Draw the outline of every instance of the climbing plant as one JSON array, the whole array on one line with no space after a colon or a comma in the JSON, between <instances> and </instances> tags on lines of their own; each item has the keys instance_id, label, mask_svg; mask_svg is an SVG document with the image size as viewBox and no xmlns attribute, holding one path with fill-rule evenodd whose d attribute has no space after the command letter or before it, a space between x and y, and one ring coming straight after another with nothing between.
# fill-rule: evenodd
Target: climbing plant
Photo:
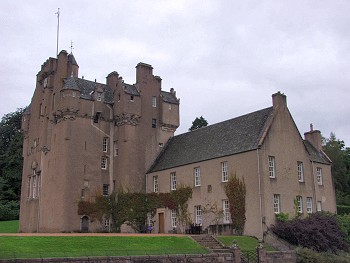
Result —
<instances>
[{"instance_id":1,"label":"climbing plant","mask_svg":"<svg viewBox=\"0 0 350 263\"><path fill-rule=\"evenodd\" d=\"M88 215L91 220L96 220L102 222L103 218L109 218L112 220L113 232L120 232L120 228L122 224L126 223L139 232L144 230L146 220L148 215L152 217L155 215L157 208L166 207L170 209L176 209L179 222L183 222L187 214L187 200L192 197L192 188L188 187L180 187L180 188L169 193L135 193L120 191L118 193L114 192L108 196L97 195L94 201L80 201L78 205L78 215Z\"/></svg>"},{"instance_id":2,"label":"climbing plant","mask_svg":"<svg viewBox=\"0 0 350 263\"><path fill-rule=\"evenodd\" d=\"M230 211L233 228L235 229L238 234L242 234L243 232L246 219L245 212L246 212L245 203L246 192L246 188L244 180L239 179L236 175L231 175L228 181L225 185L225 192L227 197L229 201L229 211Z\"/></svg>"}]
</instances>

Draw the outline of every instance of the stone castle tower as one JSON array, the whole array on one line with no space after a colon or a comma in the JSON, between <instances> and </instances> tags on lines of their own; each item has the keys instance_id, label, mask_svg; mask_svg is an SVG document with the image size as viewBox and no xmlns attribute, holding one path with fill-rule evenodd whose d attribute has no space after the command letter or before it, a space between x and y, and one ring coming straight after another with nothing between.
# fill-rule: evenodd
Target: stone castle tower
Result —
<instances>
[{"instance_id":1,"label":"stone castle tower","mask_svg":"<svg viewBox=\"0 0 350 263\"><path fill-rule=\"evenodd\" d=\"M20 232L54 232L87 230L89 219L78 215L78 200L88 200L99 194L107 195L116 189L122 188L132 191L145 191L146 187L145 173L179 125L179 102L173 89L167 92L161 90L161 78L153 75L153 69L151 65L140 63L136 66L136 84L126 84L116 71L110 73L105 84L90 81L78 77L79 67L72 53L61 51L56 58L49 58L42 66L37 76L36 88L30 106L24 114L22 125L24 135L23 152L24 157L20 219ZM90 225L90 230L99 226Z\"/></svg>"}]
</instances>

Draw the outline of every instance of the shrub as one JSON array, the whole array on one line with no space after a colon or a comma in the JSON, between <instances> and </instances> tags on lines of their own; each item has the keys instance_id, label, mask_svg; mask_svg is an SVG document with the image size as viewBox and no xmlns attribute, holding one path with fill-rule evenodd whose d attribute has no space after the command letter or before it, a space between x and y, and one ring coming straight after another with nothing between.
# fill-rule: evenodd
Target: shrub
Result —
<instances>
[{"instance_id":1,"label":"shrub","mask_svg":"<svg viewBox=\"0 0 350 263\"><path fill-rule=\"evenodd\" d=\"M280 214L276 214L276 217L277 221L283 222L287 222L289 219L289 213L278 213Z\"/></svg>"},{"instance_id":2,"label":"shrub","mask_svg":"<svg viewBox=\"0 0 350 263\"><path fill-rule=\"evenodd\" d=\"M19 203L16 201L9 201L5 204L1 204L0 202L0 221L17 220L19 217Z\"/></svg>"},{"instance_id":3,"label":"shrub","mask_svg":"<svg viewBox=\"0 0 350 263\"><path fill-rule=\"evenodd\" d=\"M346 214L350 214L350 206L341 205L337 205L337 214L340 215Z\"/></svg>"},{"instance_id":4,"label":"shrub","mask_svg":"<svg viewBox=\"0 0 350 263\"><path fill-rule=\"evenodd\" d=\"M340 226L341 231L344 233L346 241L350 243L350 214L345 214L343 215L339 215L337 216L338 222Z\"/></svg>"},{"instance_id":5,"label":"shrub","mask_svg":"<svg viewBox=\"0 0 350 263\"><path fill-rule=\"evenodd\" d=\"M285 222L278 221L276 225L272 226L272 230L276 235L294 245L309 248L319 252L335 252L339 250L348 250L350 245L346 242L344 233L341 230L336 215L324 212L320 212L310 215L309 217L302 219L295 219Z\"/></svg>"},{"instance_id":6,"label":"shrub","mask_svg":"<svg viewBox=\"0 0 350 263\"><path fill-rule=\"evenodd\" d=\"M297 252L297 263L331 263L329 262L336 263L346 263L350 262L350 255L348 254L343 253L336 255L338 254L324 253L319 253L310 249L306 248L300 248L296 250Z\"/></svg>"}]
</instances>

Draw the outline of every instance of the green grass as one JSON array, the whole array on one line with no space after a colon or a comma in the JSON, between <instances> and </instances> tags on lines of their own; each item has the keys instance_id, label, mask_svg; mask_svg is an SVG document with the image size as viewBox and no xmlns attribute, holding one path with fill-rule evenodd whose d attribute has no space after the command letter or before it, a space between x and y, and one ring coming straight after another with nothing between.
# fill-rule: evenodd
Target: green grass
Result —
<instances>
[{"instance_id":1,"label":"green grass","mask_svg":"<svg viewBox=\"0 0 350 263\"><path fill-rule=\"evenodd\" d=\"M239 248L243 251L251 251L255 250L258 245L258 240L255 238L247 236L218 236L217 239L219 240L224 244L229 247L231 247L233 243L233 240L236 240L236 242ZM276 249L266 243L263 243L264 247L266 250L267 251L276 251Z\"/></svg>"},{"instance_id":2,"label":"green grass","mask_svg":"<svg viewBox=\"0 0 350 263\"><path fill-rule=\"evenodd\" d=\"M24 237L16 236L0 236L0 259L25 258L69 257L105 256L149 255L174 254L204 254L209 252L187 236L178 237L174 236L163 236L155 237L135 236L131 237L119 236L59 236L28 236Z\"/></svg>"},{"instance_id":3,"label":"green grass","mask_svg":"<svg viewBox=\"0 0 350 263\"><path fill-rule=\"evenodd\" d=\"M16 233L18 232L19 224L19 220L14 220L12 221L0 221L0 233Z\"/></svg>"}]
</instances>

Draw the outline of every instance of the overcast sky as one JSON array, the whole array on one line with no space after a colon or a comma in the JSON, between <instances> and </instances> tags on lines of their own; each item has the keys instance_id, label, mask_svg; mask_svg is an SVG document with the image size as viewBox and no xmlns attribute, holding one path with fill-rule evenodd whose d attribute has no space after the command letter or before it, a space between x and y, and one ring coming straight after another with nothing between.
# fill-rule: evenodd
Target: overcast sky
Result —
<instances>
[{"instance_id":1,"label":"overcast sky","mask_svg":"<svg viewBox=\"0 0 350 263\"><path fill-rule=\"evenodd\" d=\"M162 78L162 89L168 91L174 87L180 100L180 127L177 134L187 131L195 117L202 115L212 124L271 106L271 95L279 90L287 96L288 106L301 134L309 130L310 122L327 138L332 131L350 147L350 92L350 1L297 1L256 1L242 0L234 1L206 0L122 1L70 1L0 0L0 35L1 39L0 68L0 116L29 104L35 87L36 75L47 58L56 56L57 9L61 8L59 50L65 49L70 53L70 45L73 40L73 53L79 65L79 76L105 83L105 78L111 71L117 71L129 85L135 83L135 67L138 62L152 64L155 74Z\"/></svg>"}]
</instances>

